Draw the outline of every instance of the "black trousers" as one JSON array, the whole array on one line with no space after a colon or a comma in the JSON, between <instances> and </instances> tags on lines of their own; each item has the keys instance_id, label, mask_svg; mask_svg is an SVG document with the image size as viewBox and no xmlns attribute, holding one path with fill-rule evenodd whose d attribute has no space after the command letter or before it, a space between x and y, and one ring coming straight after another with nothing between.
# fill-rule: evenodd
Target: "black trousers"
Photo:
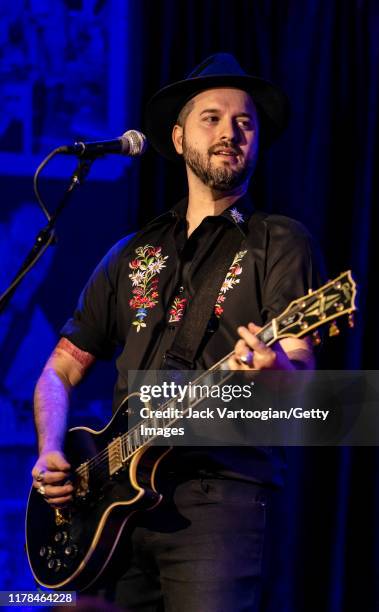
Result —
<instances>
[{"instance_id":1,"label":"black trousers","mask_svg":"<svg viewBox=\"0 0 379 612\"><path fill-rule=\"evenodd\" d=\"M132 538L132 552L124 575L114 586L115 600L118 605L130 611L157 612L257 612L259 607L266 515L269 494L265 488L248 482L203 477L167 485L165 500L155 509L146 513L135 528Z\"/></svg>"}]
</instances>

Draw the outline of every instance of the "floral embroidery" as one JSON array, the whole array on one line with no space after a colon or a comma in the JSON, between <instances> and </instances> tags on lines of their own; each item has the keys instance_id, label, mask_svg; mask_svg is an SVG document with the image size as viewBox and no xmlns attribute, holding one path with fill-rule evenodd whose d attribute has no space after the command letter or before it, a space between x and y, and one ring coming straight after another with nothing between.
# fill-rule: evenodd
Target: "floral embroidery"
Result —
<instances>
[{"instance_id":1,"label":"floral embroidery","mask_svg":"<svg viewBox=\"0 0 379 612\"><path fill-rule=\"evenodd\" d=\"M168 259L168 256L163 257L161 253L162 247L154 247L150 245L136 248L135 252L137 257L128 264L132 271L129 275L133 287L132 292L134 297L130 300L129 304L131 308L137 310L133 324L135 326L138 333L142 327L146 327L145 319L148 313L148 309L153 308L158 302L158 288L159 280L157 277L162 269L166 267L165 261Z\"/></svg>"},{"instance_id":2,"label":"floral embroidery","mask_svg":"<svg viewBox=\"0 0 379 612\"><path fill-rule=\"evenodd\" d=\"M187 298L181 298L178 296L176 296L173 301L172 305L169 311L169 323L175 323L180 322L183 317L184 313L187 303Z\"/></svg>"},{"instance_id":3,"label":"floral embroidery","mask_svg":"<svg viewBox=\"0 0 379 612\"><path fill-rule=\"evenodd\" d=\"M225 293L231 289L240 282L240 278L236 278L242 274L242 266L239 264L247 252L247 250L237 252L229 269L222 285L214 307L214 313L218 319L223 313L224 309L222 305L226 298ZM177 323L181 321L184 315L188 302L188 298L180 298L180 296L176 296L173 301L169 311L169 323Z\"/></svg>"},{"instance_id":4,"label":"floral embroidery","mask_svg":"<svg viewBox=\"0 0 379 612\"><path fill-rule=\"evenodd\" d=\"M242 213L240 213L236 207L234 207L229 211L231 216L235 222L236 223L241 223L244 221L244 217Z\"/></svg>"},{"instance_id":5,"label":"floral embroidery","mask_svg":"<svg viewBox=\"0 0 379 612\"><path fill-rule=\"evenodd\" d=\"M224 309L222 305L226 298L225 295L226 292L231 289L240 282L240 278L236 278L242 274L242 268L239 264L247 252L247 250L237 252L229 269L222 285L214 307L214 314L219 318L223 313Z\"/></svg>"}]
</instances>

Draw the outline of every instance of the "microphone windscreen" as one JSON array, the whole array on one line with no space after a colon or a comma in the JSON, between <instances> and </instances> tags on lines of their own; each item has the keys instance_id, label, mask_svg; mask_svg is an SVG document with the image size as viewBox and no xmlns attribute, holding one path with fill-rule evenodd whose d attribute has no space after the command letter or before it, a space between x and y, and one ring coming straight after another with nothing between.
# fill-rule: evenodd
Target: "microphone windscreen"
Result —
<instances>
[{"instance_id":1,"label":"microphone windscreen","mask_svg":"<svg viewBox=\"0 0 379 612\"><path fill-rule=\"evenodd\" d=\"M146 136L142 133L136 130L128 130L121 136L122 148L122 152L127 155L131 156L135 156L142 155L145 151L147 147L147 141Z\"/></svg>"}]
</instances>

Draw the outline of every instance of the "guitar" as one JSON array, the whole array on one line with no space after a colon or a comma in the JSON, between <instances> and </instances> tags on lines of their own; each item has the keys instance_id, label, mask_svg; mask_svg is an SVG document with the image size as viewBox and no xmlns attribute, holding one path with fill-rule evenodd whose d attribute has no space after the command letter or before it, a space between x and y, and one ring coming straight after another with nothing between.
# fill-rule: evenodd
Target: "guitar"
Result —
<instances>
[{"instance_id":1,"label":"guitar","mask_svg":"<svg viewBox=\"0 0 379 612\"><path fill-rule=\"evenodd\" d=\"M31 571L39 584L50 589L78 590L82 591L98 585L117 566L119 555L124 555L133 521L139 512L152 509L160 503L162 496L157 489L156 478L158 466L172 448L152 445L155 436L141 438L140 427L134 427L127 432L128 406L137 393L127 396L106 427L98 432L85 427L77 427L68 431L65 446L65 453L71 465L74 485L74 498L70 506L59 509L52 509L34 487L30 489L26 515L26 548ZM324 324L330 322L330 335L337 335L335 318L348 314L352 326L352 314L356 309L355 301L357 290L351 272L347 271L317 290L290 303L284 312L262 328L258 334L259 339L269 345L285 337L302 337L315 332ZM211 372L228 371L227 363L232 353L230 353L196 379L200 383ZM167 427L167 420L159 424L155 416L153 422L149 418L139 422L154 431L160 424ZM167 401L164 407L170 407L174 400ZM191 408L190 398L187 409Z\"/></svg>"}]
</instances>

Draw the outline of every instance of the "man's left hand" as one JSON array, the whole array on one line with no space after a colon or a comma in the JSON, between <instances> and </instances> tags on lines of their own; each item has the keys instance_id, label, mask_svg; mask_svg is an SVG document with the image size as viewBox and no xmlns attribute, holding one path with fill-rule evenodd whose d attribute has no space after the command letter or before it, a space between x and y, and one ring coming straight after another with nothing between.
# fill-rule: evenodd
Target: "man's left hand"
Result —
<instances>
[{"instance_id":1,"label":"man's left hand","mask_svg":"<svg viewBox=\"0 0 379 612\"><path fill-rule=\"evenodd\" d=\"M235 352L228 362L229 368L233 370L241 370L246 371L254 369L259 370L265 369L276 370L284 370L288 371L297 369L291 361L289 356L278 341L273 347L269 347L259 340L257 334L262 328L250 322L247 327L241 326L236 329L240 337L235 346ZM296 343L294 351L312 354L308 344L305 340L295 339ZM288 341L293 339L285 339L283 342Z\"/></svg>"}]
</instances>

